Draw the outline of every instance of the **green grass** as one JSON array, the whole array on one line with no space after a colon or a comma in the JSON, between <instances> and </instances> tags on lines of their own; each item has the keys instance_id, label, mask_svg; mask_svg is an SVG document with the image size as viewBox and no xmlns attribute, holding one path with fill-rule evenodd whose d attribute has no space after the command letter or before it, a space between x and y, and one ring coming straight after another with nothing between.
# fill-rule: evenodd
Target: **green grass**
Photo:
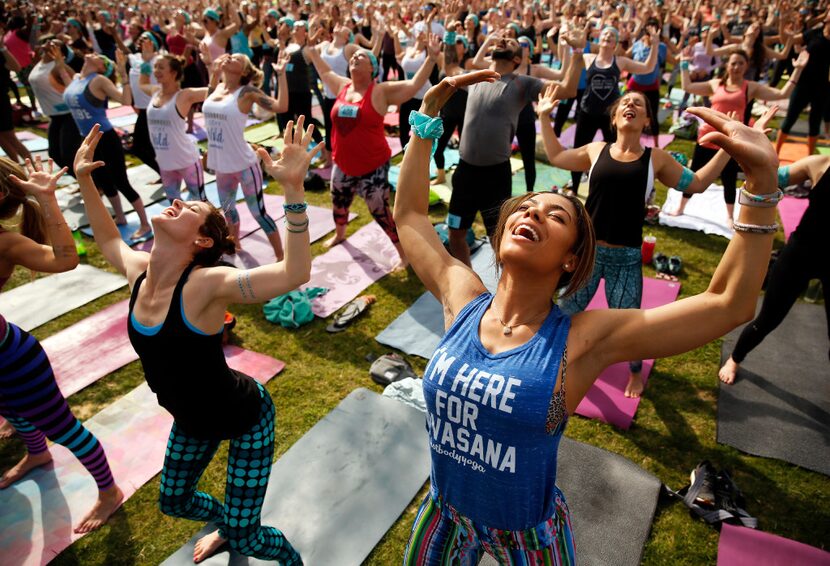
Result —
<instances>
[{"instance_id":1,"label":"green grass","mask_svg":"<svg viewBox=\"0 0 830 566\"><path fill-rule=\"evenodd\" d=\"M716 341L690 353L657 361L631 430L625 431L577 416L570 421L566 433L569 437L617 452L649 471L675 490L688 482L688 472L703 458L730 469L748 499L748 511L759 518L761 529L823 548L830 539L830 485L826 477L777 460L753 457L716 443L716 410L720 341ZM286 360L286 370L267 385L277 405L277 458L357 386L382 391L369 379L367 355L387 352L374 338L424 291L412 270L384 277L366 291L379 299L365 316L343 333L332 335L325 332L326 321L319 320L292 332L266 322L259 306L235 306L232 310L239 320L234 341L238 345ZM115 565L159 563L189 539L202 525L165 516L157 508L158 476L127 501L106 526L76 542L58 557L54 564ZM716 561L718 536L716 531L691 518L681 503L661 501L645 551L644 564L711 564ZM703 292L728 241L696 232L656 226L645 229L658 237L658 252L681 255L684 261L681 297ZM140 384L144 376L136 361L71 397L68 401L80 418L87 419ZM418 503L426 493L423 488L367 559L366 565L399 564ZM128 296L122 289L34 330L40 340ZM224 444L200 483L202 489L220 496L224 490L226 453ZM0 469L10 465L24 454L21 441L0 442ZM360 215L349 227L349 234L372 220L362 200L355 198L354 209ZM87 263L109 270L93 242L87 239ZM31 274L18 268L7 288L27 282ZM331 206L327 193L307 195L312 204ZM670 148L691 154L692 142L676 141ZM441 221L447 212L445 207L434 207L432 218ZM422 372L426 361L412 358L416 370ZM657 202L664 202L666 189L659 186ZM323 252L319 242L312 247L314 256ZM647 266L644 274L654 276L654 271Z\"/></svg>"}]
</instances>

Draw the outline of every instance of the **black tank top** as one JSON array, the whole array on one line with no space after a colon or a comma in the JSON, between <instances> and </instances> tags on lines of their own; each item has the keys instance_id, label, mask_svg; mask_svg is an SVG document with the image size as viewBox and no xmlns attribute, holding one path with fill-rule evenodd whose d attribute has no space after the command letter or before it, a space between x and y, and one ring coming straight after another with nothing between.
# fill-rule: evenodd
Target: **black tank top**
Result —
<instances>
[{"instance_id":1,"label":"black tank top","mask_svg":"<svg viewBox=\"0 0 830 566\"><path fill-rule=\"evenodd\" d=\"M286 77L289 93L303 93L307 94L311 91L309 75L309 66L303 54L302 49L298 49L289 55L289 62L286 68Z\"/></svg>"},{"instance_id":2,"label":"black tank top","mask_svg":"<svg viewBox=\"0 0 830 566\"><path fill-rule=\"evenodd\" d=\"M581 110L590 114L597 115L605 113L612 103L620 96L619 89L620 70L616 63L616 57L614 57L611 66L607 68L600 68L596 66L596 57L586 72L586 87L580 105Z\"/></svg>"},{"instance_id":3,"label":"black tank top","mask_svg":"<svg viewBox=\"0 0 830 566\"><path fill-rule=\"evenodd\" d=\"M611 144L606 144L592 167L589 178L589 193L585 206L591 216L594 226L597 240L601 240L613 245L640 248L642 241L642 228L647 194L651 191L649 177L651 153L651 148L646 148L640 158L631 162L623 162L615 160L610 153Z\"/></svg>"},{"instance_id":4,"label":"black tank top","mask_svg":"<svg viewBox=\"0 0 830 566\"><path fill-rule=\"evenodd\" d=\"M830 242L830 201L830 169L827 169L809 194L809 204L796 229L790 238L791 242L796 241L814 246L826 259L826 249Z\"/></svg>"},{"instance_id":5,"label":"black tank top","mask_svg":"<svg viewBox=\"0 0 830 566\"><path fill-rule=\"evenodd\" d=\"M172 414L178 426L187 434L195 438L218 440L238 437L252 428L259 416L260 394L254 379L229 369L222 350L222 332L207 336L185 320L182 298L182 289L195 265L191 264L183 273L174 290L166 318L160 327L144 328L144 333L136 328L133 311L139 289L146 276L146 271L137 279L132 292L129 307L128 333L130 341L141 360L147 383L157 396L159 404Z\"/></svg>"}]
</instances>

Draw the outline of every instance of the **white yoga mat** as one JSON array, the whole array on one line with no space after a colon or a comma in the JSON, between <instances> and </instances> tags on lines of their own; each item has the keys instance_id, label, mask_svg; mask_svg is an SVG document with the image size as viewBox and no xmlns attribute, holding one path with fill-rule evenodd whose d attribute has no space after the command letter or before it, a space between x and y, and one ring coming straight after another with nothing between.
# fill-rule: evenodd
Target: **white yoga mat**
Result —
<instances>
[{"instance_id":1,"label":"white yoga mat","mask_svg":"<svg viewBox=\"0 0 830 566\"><path fill-rule=\"evenodd\" d=\"M684 215L679 216L670 216L668 212L676 210L680 203L682 192L669 188L666 200L659 216L659 223L662 225L699 231L709 234L714 234L731 239L733 232L727 225L727 211L723 196L723 186L713 184L705 192L693 195L686 207ZM734 213L737 219L740 210L740 206L736 201Z\"/></svg>"}]
</instances>

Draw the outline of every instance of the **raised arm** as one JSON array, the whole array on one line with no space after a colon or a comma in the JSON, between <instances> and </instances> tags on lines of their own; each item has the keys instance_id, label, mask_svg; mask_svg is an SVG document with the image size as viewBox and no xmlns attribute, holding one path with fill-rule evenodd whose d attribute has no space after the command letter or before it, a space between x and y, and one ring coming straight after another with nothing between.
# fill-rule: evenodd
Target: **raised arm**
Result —
<instances>
[{"instance_id":1,"label":"raised arm","mask_svg":"<svg viewBox=\"0 0 830 566\"><path fill-rule=\"evenodd\" d=\"M132 93L128 75L126 69L126 56L120 51L116 51L116 67L122 86L120 89L108 78L102 75L96 76L90 84L90 91L97 97L102 99L109 98L126 106L132 105Z\"/></svg>"},{"instance_id":2,"label":"raised arm","mask_svg":"<svg viewBox=\"0 0 830 566\"><path fill-rule=\"evenodd\" d=\"M297 288L310 279L311 259L307 214L303 206L305 198L303 183L311 158L323 148L323 142L316 145L311 151L307 150L312 139L313 125L303 131L304 116L300 116L295 129L293 122L289 122L285 130L285 145L280 158L276 163L272 161L267 151L261 148L257 152L265 170L280 183L285 193L286 221L285 256L283 261L246 270L227 268L213 268L208 276L213 278L209 288L215 289L216 296L229 303L261 303Z\"/></svg>"},{"instance_id":3,"label":"raised arm","mask_svg":"<svg viewBox=\"0 0 830 566\"><path fill-rule=\"evenodd\" d=\"M655 29L650 29L651 45L648 58L643 62L638 62L626 57L617 57L617 64L619 68L632 74L644 74L651 73L657 64L658 58L660 38L658 31Z\"/></svg>"},{"instance_id":4,"label":"raised arm","mask_svg":"<svg viewBox=\"0 0 830 566\"><path fill-rule=\"evenodd\" d=\"M557 105L560 97L559 91L560 87L552 83L548 85L539 98L537 106L537 111L540 121L544 147L549 162L553 166L572 171L589 171L593 162L594 154L602 148L604 142L596 142L572 149L564 149L554 131L551 119L551 114Z\"/></svg>"},{"instance_id":5,"label":"raised arm","mask_svg":"<svg viewBox=\"0 0 830 566\"><path fill-rule=\"evenodd\" d=\"M776 207L741 206L737 228L705 292L655 309L615 309L587 311L574 316L568 342L570 384L567 402L569 410L573 411L601 371L610 364L630 359L643 359L672 356L699 347L721 336L754 316L756 302L768 264L775 229ZM755 195L774 195L776 191L777 154L763 131L773 112L767 112L755 125L761 129L753 129L708 108L695 108L688 110L715 127L716 131L705 135L701 141L713 143L727 150L747 175L746 190Z\"/></svg>"},{"instance_id":6,"label":"raised arm","mask_svg":"<svg viewBox=\"0 0 830 566\"><path fill-rule=\"evenodd\" d=\"M427 57L412 79L401 81L393 81L381 83L376 90L377 93L385 97L386 104L385 108L389 105L399 105L411 99L425 83L428 79L437 60L440 53L440 40L437 36L432 35L429 41Z\"/></svg>"},{"instance_id":7,"label":"raised arm","mask_svg":"<svg viewBox=\"0 0 830 566\"><path fill-rule=\"evenodd\" d=\"M41 244L17 232L7 231L0 233L0 254L7 261L34 271L51 273L68 271L75 268L79 261L71 231L61 213L55 194L58 179L67 171L66 166L55 173L53 161L49 159L47 169L43 167L40 157L36 157L33 163L27 158L25 168L28 178L22 179L10 174L8 179L37 202L44 218L48 243ZM24 206L36 206L31 203L25 203Z\"/></svg>"},{"instance_id":8,"label":"raised arm","mask_svg":"<svg viewBox=\"0 0 830 566\"><path fill-rule=\"evenodd\" d=\"M691 57L685 53L681 58L680 64L681 72L681 89L688 93L703 96L713 96L714 90L712 80L717 80L715 79L697 82L692 81L689 69Z\"/></svg>"},{"instance_id":9,"label":"raised arm","mask_svg":"<svg viewBox=\"0 0 830 566\"><path fill-rule=\"evenodd\" d=\"M401 167L394 208L394 216L401 244L414 270L425 286L443 304L446 326L450 324L459 310L473 298L486 289L481 281L471 269L448 253L438 237L428 217L429 166L433 140L422 139L415 133L408 144ZM485 81L493 82L499 75L492 71L485 70L446 78L429 90L424 97L420 112L428 116L436 117L445 103L458 88Z\"/></svg>"},{"instance_id":10,"label":"raised arm","mask_svg":"<svg viewBox=\"0 0 830 566\"><path fill-rule=\"evenodd\" d=\"M668 187L676 188L687 194L691 194L704 192L720 174L730 159L729 154L721 148L703 167L694 172L678 163L669 153L659 148L655 148L652 152L655 177Z\"/></svg>"},{"instance_id":11,"label":"raised arm","mask_svg":"<svg viewBox=\"0 0 830 566\"><path fill-rule=\"evenodd\" d=\"M103 134L99 130L97 123L87 136L76 154L74 165L75 174L83 198L86 214L92 228L95 241L107 261L120 273L128 278L131 286L137 277L145 270L149 258L149 254L131 249L123 240L116 225L105 206L92 177L92 171L104 165L104 161L94 161L95 150Z\"/></svg>"},{"instance_id":12,"label":"raised arm","mask_svg":"<svg viewBox=\"0 0 830 566\"><path fill-rule=\"evenodd\" d=\"M809 60L809 53L804 49L793 62L793 66L794 70L783 89L778 89L766 84L755 82L750 82L750 87L748 91L748 96L750 99L755 98L768 101L777 100L788 98L799 80L804 68Z\"/></svg>"},{"instance_id":13,"label":"raised arm","mask_svg":"<svg viewBox=\"0 0 830 566\"><path fill-rule=\"evenodd\" d=\"M286 112L288 108L288 91L287 80L285 76L285 66L289 59L287 55L283 51L277 63L272 64L278 78L278 96L276 99L267 95L260 89L252 85L247 85L244 87L239 100L239 107L240 111L246 114L250 112L254 102L266 110L275 114Z\"/></svg>"},{"instance_id":14,"label":"raised arm","mask_svg":"<svg viewBox=\"0 0 830 566\"><path fill-rule=\"evenodd\" d=\"M812 189L816 186L819 180L827 171L830 166L830 155L811 155L796 162L790 165L779 168L779 184L782 189L788 186L804 183L808 178L812 183Z\"/></svg>"}]
</instances>

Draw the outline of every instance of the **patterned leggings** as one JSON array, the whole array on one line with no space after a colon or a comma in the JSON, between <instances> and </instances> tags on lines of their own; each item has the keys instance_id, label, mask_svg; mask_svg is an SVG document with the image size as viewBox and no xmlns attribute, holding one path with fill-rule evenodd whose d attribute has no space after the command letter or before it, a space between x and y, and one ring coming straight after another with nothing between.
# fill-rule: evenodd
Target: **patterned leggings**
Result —
<instances>
[{"instance_id":1,"label":"patterned leggings","mask_svg":"<svg viewBox=\"0 0 830 566\"><path fill-rule=\"evenodd\" d=\"M276 232L277 228L276 224L266 211L262 190L263 182L262 172L258 163L244 170L233 173L216 173L217 187L222 208L229 223L234 225L240 222L235 200L237 187L241 186L248 208L260 226L266 234Z\"/></svg>"},{"instance_id":2,"label":"patterned leggings","mask_svg":"<svg viewBox=\"0 0 830 566\"><path fill-rule=\"evenodd\" d=\"M570 566L576 563L576 554L569 510L561 493L557 489L555 513L551 518L535 527L519 531L500 530L482 526L461 515L453 508L431 493L427 495L417 514L404 555L403 566L476 566L485 552L496 558L501 566Z\"/></svg>"},{"instance_id":3,"label":"patterned leggings","mask_svg":"<svg viewBox=\"0 0 830 566\"><path fill-rule=\"evenodd\" d=\"M73 415L55 380L51 365L45 352L35 338L15 325L8 322L6 338L0 345L0 414L12 424L24 442L30 454L35 455L47 451L46 438L71 450L95 479L98 488L102 490L110 487L115 483L102 445Z\"/></svg>"},{"instance_id":4,"label":"patterned leggings","mask_svg":"<svg viewBox=\"0 0 830 566\"><path fill-rule=\"evenodd\" d=\"M380 225L393 243L399 242L395 224L389 204L390 185L388 181L389 161L376 170L361 176L350 176L345 173L334 163L332 173L331 190L334 220L336 225L344 225L348 224L349 209L356 193L362 197L376 222Z\"/></svg>"},{"instance_id":5,"label":"patterned leggings","mask_svg":"<svg viewBox=\"0 0 830 566\"><path fill-rule=\"evenodd\" d=\"M224 505L212 496L197 490L198 482L215 454L221 441L197 439L186 435L174 421L169 439L160 484L160 509L166 515L200 521L210 521L218 525L220 534L236 552L263 560L276 560L285 565L303 564L300 557L280 531L273 527L260 525L261 509L268 484L274 451L274 406L269 394L259 385L262 400L259 421L246 433L229 441L227 481Z\"/></svg>"},{"instance_id":6,"label":"patterned leggings","mask_svg":"<svg viewBox=\"0 0 830 566\"><path fill-rule=\"evenodd\" d=\"M640 249L626 247L618 248L596 245L596 257L592 276L588 284L573 295L563 301L560 306L565 313L571 315L584 310L596 293L600 280L605 279L605 291L607 302L610 308L624 309L633 308L641 308L642 294L642 258ZM642 370L642 360L629 361L630 372L636 373Z\"/></svg>"},{"instance_id":7,"label":"patterned leggings","mask_svg":"<svg viewBox=\"0 0 830 566\"><path fill-rule=\"evenodd\" d=\"M181 194L180 189L183 180L188 191L190 199L196 198L202 201L207 201L204 188L204 176L201 161L198 160L189 166L182 169L172 170L161 170L160 173L163 189L169 201L172 203L174 199L181 199Z\"/></svg>"}]
</instances>

